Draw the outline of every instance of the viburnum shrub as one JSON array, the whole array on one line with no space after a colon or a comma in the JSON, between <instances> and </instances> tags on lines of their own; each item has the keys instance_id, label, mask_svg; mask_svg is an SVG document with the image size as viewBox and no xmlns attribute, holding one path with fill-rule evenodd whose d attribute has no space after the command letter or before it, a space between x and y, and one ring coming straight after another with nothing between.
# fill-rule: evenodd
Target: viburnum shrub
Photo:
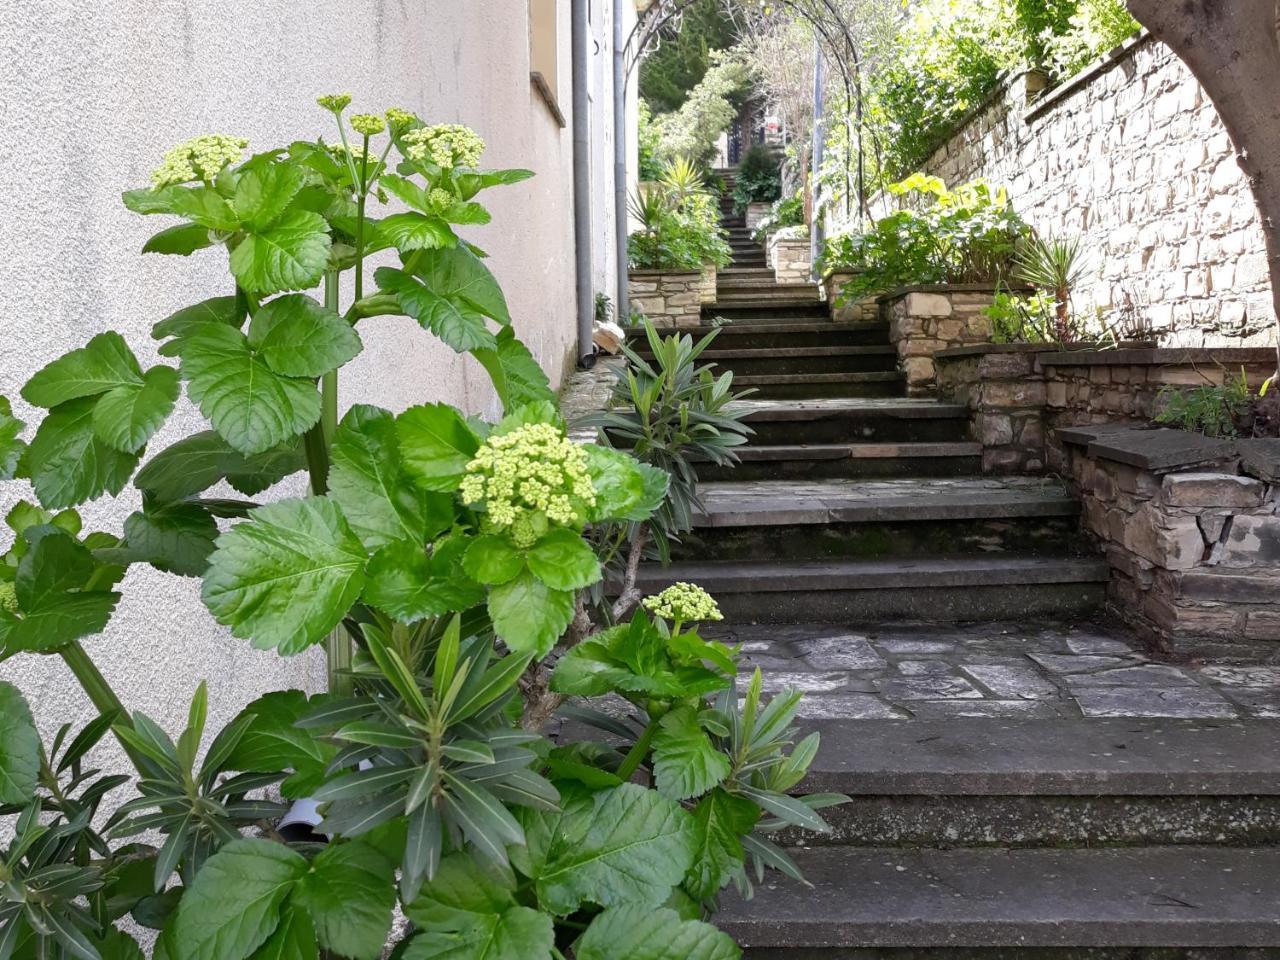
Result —
<instances>
[{"instance_id":1,"label":"viburnum shrub","mask_svg":"<svg viewBox=\"0 0 1280 960\"><path fill-rule=\"evenodd\" d=\"M815 754L816 735L793 743L794 692L762 702L759 672L738 691L736 649L699 635L693 624L719 616L713 600L692 585L678 585L644 606L587 602L603 573L587 535L600 525L642 527L668 497L668 473L604 446L569 443L546 377L513 333L507 304L480 251L454 229L488 222L480 191L527 178L527 171L477 169L484 144L466 127L426 124L403 110L346 117L348 95L319 98L338 121L338 143L301 142L249 156L236 137L201 136L169 151L149 187L124 194L131 211L176 219L145 243L146 252L228 257L227 292L181 310L153 327L164 362L145 368L123 337L108 330L34 373L21 396L46 413L28 442L9 402L0 397L0 479L29 481L39 503L19 502L6 517L14 539L0 562L0 656L55 655L66 661L100 713L78 733L64 726L46 747L20 690L0 682L0 814L12 817L0 863L0 957L134 960L142 955L129 924L155 929L154 955L163 960L308 960L323 955L375 960L390 941L404 960L592 960L678 956L706 960L738 956L730 939L704 922L726 884L749 890L766 866L796 871L767 835L783 825L825 830L817 811L840 797L790 797ZM121 597L117 587L134 563L202 580L202 599L215 619L255 646L291 655L323 643L329 651L330 691L315 696L288 689L258 698L222 729L208 732L206 688L195 690L186 727L174 738L142 712L126 712L83 645L105 629ZM404 314L487 369L505 413L489 424L438 402L394 412L360 404L338 416L337 371L361 352L360 324L383 314ZM133 482L142 503L117 532L85 531L77 507ZM173 409L183 385L210 427L154 452L146 448ZM277 828L284 802L310 797L321 817L308 840L288 840ZM120 740L137 776L103 775L88 758L109 731ZM310 496L256 501L282 479L306 470ZM540 728L559 706L581 736L547 740ZM374 219L368 203L393 197L407 209ZM366 291L366 258L379 251L399 265L378 267ZM634 563L615 592L634 595ZM588 701L608 694L615 709L595 710Z\"/></svg>"}]
</instances>

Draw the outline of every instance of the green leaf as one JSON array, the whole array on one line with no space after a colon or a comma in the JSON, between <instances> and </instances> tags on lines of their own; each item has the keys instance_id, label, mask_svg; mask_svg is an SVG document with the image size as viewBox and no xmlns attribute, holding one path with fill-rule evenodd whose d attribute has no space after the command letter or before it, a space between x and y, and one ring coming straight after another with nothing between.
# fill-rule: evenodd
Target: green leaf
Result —
<instances>
[{"instance_id":1,"label":"green leaf","mask_svg":"<svg viewBox=\"0 0 1280 960\"><path fill-rule=\"evenodd\" d=\"M243 838L229 843L208 859L187 890L176 913L173 942L181 947L181 960L244 960L267 941L280 923L282 906L308 868L307 860L282 844L259 839Z\"/></svg>"},{"instance_id":2,"label":"green leaf","mask_svg":"<svg viewBox=\"0 0 1280 960\"><path fill-rule=\"evenodd\" d=\"M34 797L40 766L41 744L30 710L18 687L0 680L0 804L24 805Z\"/></svg>"},{"instance_id":3,"label":"green leaf","mask_svg":"<svg viewBox=\"0 0 1280 960\"><path fill-rule=\"evenodd\" d=\"M400 251L413 251L451 246L457 243L457 237L443 219L414 212L392 214L378 222L379 233Z\"/></svg>"},{"instance_id":4,"label":"green leaf","mask_svg":"<svg viewBox=\"0 0 1280 960\"><path fill-rule=\"evenodd\" d=\"M696 830L695 856L683 884L691 895L702 900L714 897L744 865L744 853L741 838L751 833L759 817L759 809L750 801L717 788L700 800L693 813Z\"/></svg>"},{"instance_id":5,"label":"green leaf","mask_svg":"<svg viewBox=\"0 0 1280 960\"><path fill-rule=\"evenodd\" d=\"M22 421L13 416L10 402L7 397L0 395L0 481L9 480L14 477L19 461L27 445L18 439L25 425Z\"/></svg>"},{"instance_id":6,"label":"green leaf","mask_svg":"<svg viewBox=\"0 0 1280 960\"><path fill-rule=\"evenodd\" d=\"M62 404L50 412L41 423L34 438L20 459L18 473L29 476L42 505L51 509L68 507L95 499L105 492L116 494L124 487L138 462L139 456L115 450L98 439L93 428L93 415L97 400L92 397L84 397Z\"/></svg>"},{"instance_id":7,"label":"green leaf","mask_svg":"<svg viewBox=\"0 0 1280 960\"><path fill-rule=\"evenodd\" d=\"M692 862L696 834L690 816L674 801L634 784L626 783L593 795L590 808L562 819L544 862L534 878L542 907L558 914L571 913L587 902L607 906L627 904L660 905L683 877Z\"/></svg>"},{"instance_id":8,"label":"green leaf","mask_svg":"<svg viewBox=\"0 0 1280 960\"><path fill-rule=\"evenodd\" d=\"M479 257L464 245L451 248L428 251L415 259L416 274L435 295L457 302L464 302L476 310L505 326L511 323L510 312L499 284Z\"/></svg>"},{"instance_id":9,"label":"green leaf","mask_svg":"<svg viewBox=\"0 0 1280 960\"><path fill-rule=\"evenodd\" d=\"M155 456L135 476L135 486L162 502L182 499L200 493L224 478L240 493L252 495L266 489L285 477L304 468L306 459L298 445L274 448L252 457L247 457L235 450L215 431L202 431L178 441Z\"/></svg>"},{"instance_id":10,"label":"green leaf","mask_svg":"<svg viewBox=\"0 0 1280 960\"><path fill-rule=\"evenodd\" d=\"M553 918L528 907L512 906L501 914L479 917L461 929L454 931L425 929L411 939L403 953L403 960L549 960L554 942Z\"/></svg>"},{"instance_id":11,"label":"green leaf","mask_svg":"<svg viewBox=\"0 0 1280 960\"><path fill-rule=\"evenodd\" d=\"M280 374L299 377L318 377L334 370L351 360L361 351L362 344L354 329L335 312L303 294L288 294L263 304L251 321L248 333L248 342L271 369Z\"/></svg>"},{"instance_id":12,"label":"green leaf","mask_svg":"<svg viewBox=\"0 0 1280 960\"><path fill-rule=\"evenodd\" d=\"M497 334L497 351L473 350L473 355L486 369L493 381L506 410L510 411L529 404L544 402L555 402L555 397L545 373L524 344L517 339L511 327L504 327Z\"/></svg>"},{"instance_id":13,"label":"green leaf","mask_svg":"<svg viewBox=\"0 0 1280 960\"><path fill-rule=\"evenodd\" d=\"M549 531L528 550L527 561L529 570L546 585L556 590L574 590L584 588L599 581L602 575L600 565L595 553L578 532L569 528L558 527Z\"/></svg>"},{"instance_id":14,"label":"green leaf","mask_svg":"<svg viewBox=\"0 0 1280 960\"><path fill-rule=\"evenodd\" d=\"M496 349L496 338L486 327L484 314L464 299L446 297L425 286L412 276L400 270L384 267L377 270L375 276L380 289L396 295L402 310L459 353L481 348Z\"/></svg>"},{"instance_id":15,"label":"green leaf","mask_svg":"<svg viewBox=\"0 0 1280 960\"><path fill-rule=\"evenodd\" d=\"M455 202L442 209L440 216L451 224L472 225L483 225L491 222L491 216L487 209L477 202Z\"/></svg>"},{"instance_id":16,"label":"green leaf","mask_svg":"<svg viewBox=\"0 0 1280 960\"><path fill-rule=\"evenodd\" d=\"M336 748L310 731L297 726L298 721L312 712L323 699L323 695L310 700L301 690L284 690L266 694L246 706L237 719L248 717L253 718L223 766L229 770L270 773L290 770L294 772L282 785L282 794L291 798L307 795L325 780L326 766L336 752Z\"/></svg>"},{"instance_id":17,"label":"green leaf","mask_svg":"<svg viewBox=\"0 0 1280 960\"><path fill-rule=\"evenodd\" d=\"M657 789L664 795L677 799L685 799L703 794L720 784L730 772L730 759L717 749L698 722L697 711L686 705L671 711L662 718L659 729L653 740L653 767Z\"/></svg>"},{"instance_id":18,"label":"green leaf","mask_svg":"<svg viewBox=\"0 0 1280 960\"><path fill-rule=\"evenodd\" d=\"M441 402L410 407L397 417L396 428L405 469L420 485L429 490L449 492L458 488L465 473L465 467L479 448L479 439L456 409Z\"/></svg>"},{"instance_id":19,"label":"green leaf","mask_svg":"<svg viewBox=\"0 0 1280 960\"><path fill-rule=\"evenodd\" d=\"M130 384L117 387L102 395L94 409L92 421L96 437L112 448L127 453L138 453L163 424L173 409L180 391L177 370L166 366L154 366L146 372L140 385Z\"/></svg>"},{"instance_id":20,"label":"green leaf","mask_svg":"<svg viewBox=\"0 0 1280 960\"><path fill-rule=\"evenodd\" d=\"M73 399L101 394L120 386L140 386L143 381L142 372L137 360L122 337L114 331L107 331L92 338L84 347L74 350L51 362L35 374L20 391L23 399L36 406L52 408Z\"/></svg>"},{"instance_id":21,"label":"green leaf","mask_svg":"<svg viewBox=\"0 0 1280 960\"><path fill-rule=\"evenodd\" d=\"M524 568L524 556L505 537L494 535L479 535L472 540L462 560L464 569L470 577L480 583L491 585L506 583L518 575Z\"/></svg>"},{"instance_id":22,"label":"green leaf","mask_svg":"<svg viewBox=\"0 0 1280 960\"><path fill-rule=\"evenodd\" d=\"M590 514L590 521L597 522L607 519L644 520L659 506L666 495L669 477L664 471L639 462L629 454L594 444L584 444L583 448L587 456L587 465L596 493L596 503Z\"/></svg>"},{"instance_id":23,"label":"green leaf","mask_svg":"<svg viewBox=\"0 0 1280 960\"><path fill-rule=\"evenodd\" d=\"M249 292L265 295L284 290L308 289L318 283L326 267L331 243L326 220L316 213L295 209L286 213L271 226L259 232L248 234L230 254L230 268L242 287Z\"/></svg>"},{"instance_id":24,"label":"green leaf","mask_svg":"<svg viewBox=\"0 0 1280 960\"><path fill-rule=\"evenodd\" d=\"M449 495L423 490L415 484L402 462L394 415L375 406L355 405L346 413L336 433L332 447L329 479L329 497L337 502L352 528L368 548L375 549L397 540L413 539L421 542L450 528L454 517L453 499Z\"/></svg>"},{"instance_id":25,"label":"green leaf","mask_svg":"<svg viewBox=\"0 0 1280 960\"><path fill-rule=\"evenodd\" d=\"M209 247L215 242L208 228L197 223L186 223L172 226L153 235L144 244L141 252L188 256L197 250Z\"/></svg>"},{"instance_id":26,"label":"green leaf","mask_svg":"<svg viewBox=\"0 0 1280 960\"><path fill-rule=\"evenodd\" d=\"M177 502L158 506L144 505L143 511L133 513L125 520L124 531L129 558L149 563L158 569L184 576L203 576L219 532L216 522L207 510L197 504Z\"/></svg>"},{"instance_id":27,"label":"green leaf","mask_svg":"<svg viewBox=\"0 0 1280 960\"><path fill-rule=\"evenodd\" d=\"M188 393L214 427L236 450L249 455L261 453L306 431L319 420L321 410L320 395L312 382L279 375L252 351L246 337L233 327L211 325L184 341L181 372L188 381Z\"/></svg>"},{"instance_id":28,"label":"green leaf","mask_svg":"<svg viewBox=\"0 0 1280 960\"><path fill-rule=\"evenodd\" d=\"M389 543L374 554L368 566L365 600L399 620L413 621L450 612L467 610L484 600L483 588L466 576L461 567L461 555L468 541L459 535L438 540L429 554L421 542L404 540Z\"/></svg>"},{"instance_id":29,"label":"green leaf","mask_svg":"<svg viewBox=\"0 0 1280 960\"><path fill-rule=\"evenodd\" d=\"M489 593L488 608L496 632L512 651L520 653L529 652L540 658L546 656L567 628L574 615L574 592L552 589L526 571L506 583L494 587Z\"/></svg>"},{"instance_id":30,"label":"green leaf","mask_svg":"<svg viewBox=\"0 0 1280 960\"><path fill-rule=\"evenodd\" d=\"M364 582L365 551L334 504L323 497L287 499L251 511L248 520L233 527L219 538L203 586L202 599L218 621L232 628L234 636L251 639L255 647L293 654L322 639L343 617L359 595Z\"/></svg>"},{"instance_id":31,"label":"green leaf","mask_svg":"<svg viewBox=\"0 0 1280 960\"><path fill-rule=\"evenodd\" d=\"M232 204L240 221L251 231L262 230L277 220L305 184L305 178L300 168L288 162L265 164L253 167L243 172L237 179Z\"/></svg>"},{"instance_id":32,"label":"green leaf","mask_svg":"<svg viewBox=\"0 0 1280 960\"><path fill-rule=\"evenodd\" d=\"M479 171L471 173L460 173L455 176L455 182L463 199L470 199L481 190L495 186L514 184L535 176L533 171L525 169L504 169L489 171Z\"/></svg>"},{"instance_id":33,"label":"green leaf","mask_svg":"<svg viewBox=\"0 0 1280 960\"><path fill-rule=\"evenodd\" d=\"M122 199L124 205L129 211L145 215L173 212L173 196L183 188L171 186L162 189L142 188L123 192Z\"/></svg>"},{"instance_id":34,"label":"green leaf","mask_svg":"<svg viewBox=\"0 0 1280 960\"><path fill-rule=\"evenodd\" d=\"M710 924L697 920L682 920L675 911L664 908L657 910L640 905L622 905L605 911L593 919L575 948L576 960L698 960L738 960L742 952L729 936Z\"/></svg>"},{"instance_id":35,"label":"green leaf","mask_svg":"<svg viewBox=\"0 0 1280 960\"><path fill-rule=\"evenodd\" d=\"M308 911L313 919L320 946L339 955L357 960L375 960L381 953L391 926L392 914L396 899L393 881L394 866L382 853L367 843L350 842L329 845L314 860L299 884L292 902Z\"/></svg>"},{"instance_id":36,"label":"green leaf","mask_svg":"<svg viewBox=\"0 0 1280 960\"><path fill-rule=\"evenodd\" d=\"M240 226L235 212L230 203L213 187L202 185L178 189L171 195L170 206L173 213L186 218L204 227L226 233L236 230Z\"/></svg>"},{"instance_id":37,"label":"green leaf","mask_svg":"<svg viewBox=\"0 0 1280 960\"><path fill-rule=\"evenodd\" d=\"M286 905L281 913L279 924L274 932L262 946L252 954L252 960L318 960L319 953L315 930L311 918L302 910Z\"/></svg>"},{"instance_id":38,"label":"green leaf","mask_svg":"<svg viewBox=\"0 0 1280 960\"><path fill-rule=\"evenodd\" d=\"M152 337L157 340L172 337L185 337L199 331L205 323L218 323L239 328L244 319L244 309L236 296L225 296L212 298L181 309L154 325L151 332Z\"/></svg>"},{"instance_id":39,"label":"green leaf","mask_svg":"<svg viewBox=\"0 0 1280 960\"><path fill-rule=\"evenodd\" d=\"M426 189L403 177L392 174L385 174L378 179L378 185L402 201L408 206L420 212L427 213L435 209L435 205L431 200Z\"/></svg>"}]
</instances>

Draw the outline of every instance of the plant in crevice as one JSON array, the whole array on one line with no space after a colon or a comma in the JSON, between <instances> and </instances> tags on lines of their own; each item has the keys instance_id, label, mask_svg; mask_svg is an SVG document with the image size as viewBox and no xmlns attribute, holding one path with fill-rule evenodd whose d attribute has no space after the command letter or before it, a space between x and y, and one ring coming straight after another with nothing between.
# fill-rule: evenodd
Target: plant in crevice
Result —
<instances>
[{"instance_id":1,"label":"plant in crevice","mask_svg":"<svg viewBox=\"0 0 1280 960\"><path fill-rule=\"evenodd\" d=\"M1055 332L1059 342L1068 342L1072 335L1072 292L1086 275L1087 267L1082 254L1082 245L1079 238L1047 238L1034 233L1019 243L1015 256L1014 275L1015 279L1046 292L1052 297L1055 321Z\"/></svg>"},{"instance_id":2,"label":"plant in crevice","mask_svg":"<svg viewBox=\"0 0 1280 960\"><path fill-rule=\"evenodd\" d=\"M1240 434L1239 424L1249 411L1255 396L1248 383L1246 372L1242 368L1238 376L1225 375L1222 384L1210 382L1189 389L1171 385L1163 385L1156 396L1154 420L1159 423L1173 425L1188 431L1200 433L1210 437L1234 437Z\"/></svg>"}]
</instances>

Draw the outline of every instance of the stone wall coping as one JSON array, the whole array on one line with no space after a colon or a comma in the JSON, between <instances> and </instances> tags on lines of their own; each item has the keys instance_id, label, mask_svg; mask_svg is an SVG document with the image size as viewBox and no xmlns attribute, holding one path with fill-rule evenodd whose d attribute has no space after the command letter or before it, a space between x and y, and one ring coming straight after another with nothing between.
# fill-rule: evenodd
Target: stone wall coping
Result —
<instances>
[{"instance_id":1,"label":"stone wall coping","mask_svg":"<svg viewBox=\"0 0 1280 960\"><path fill-rule=\"evenodd\" d=\"M909 285L896 288L877 296L877 302L882 304L915 293L963 293L976 292L993 294L999 290L1019 289L992 282L990 283L942 283Z\"/></svg>"},{"instance_id":2,"label":"stone wall coping","mask_svg":"<svg viewBox=\"0 0 1280 960\"><path fill-rule=\"evenodd\" d=\"M1044 344L1024 343L979 343L944 349L933 353L935 360L959 359L990 354L1004 354L1041 353L1046 349Z\"/></svg>"},{"instance_id":3,"label":"stone wall coping","mask_svg":"<svg viewBox=\"0 0 1280 960\"><path fill-rule=\"evenodd\" d=\"M1154 38L1148 30L1144 30L1099 57L1091 66L1087 67L1064 82L1050 89L1036 99L1023 115L1024 122L1028 124L1052 109L1075 92L1090 85L1096 78L1109 71L1129 57L1135 49Z\"/></svg>"},{"instance_id":4,"label":"stone wall coping","mask_svg":"<svg viewBox=\"0 0 1280 960\"><path fill-rule=\"evenodd\" d=\"M1275 348L1222 347L1218 348L1140 348L1046 352L1038 358L1042 366L1171 366L1201 363L1243 364L1276 362Z\"/></svg>"},{"instance_id":5,"label":"stone wall coping","mask_svg":"<svg viewBox=\"0 0 1280 960\"><path fill-rule=\"evenodd\" d=\"M1241 460L1241 466L1245 473L1269 483L1280 483L1280 438L1240 439L1236 444Z\"/></svg>"},{"instance_id":6,"label":"stone wall coping","mask_svg":"<svg viewBox=\"0 0 1280 960\"><path fill-rule=\"evenodd\" d=\"M1064 443L1087 447L1087 455L1096 459L1110 460L1152 472L1168 472L1189 467L1228 461L1236 457L1236 442L1229 439L1213 438L1181 430L1166 428L1154 429L1132 424L1106 424L1087 427L1058 428L1056 435Z\"/></svg>"},{"instance_id":7,"label":"stone wall coping","mask_svg":"<svg viewBox=\"0 0 1280 960\"><path fill-rule=\"evenodd\" d=\"M701 270L670 270L646 268L631 269L628 273L629 278L638 277L670 276L677 277L699 277L703 274Z\"/></svg>"}]
</instances>

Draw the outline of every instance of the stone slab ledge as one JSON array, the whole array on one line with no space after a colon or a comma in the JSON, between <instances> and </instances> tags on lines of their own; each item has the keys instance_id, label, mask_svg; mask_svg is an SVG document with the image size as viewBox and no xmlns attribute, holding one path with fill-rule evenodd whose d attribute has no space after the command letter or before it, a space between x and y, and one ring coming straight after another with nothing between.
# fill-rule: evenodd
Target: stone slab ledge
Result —
<instances>
[{"instance_id":1,"label":"stone slab ledge","mask_svg":"<svg viewBox=\"0 0 1280 960\"><path fill-rule=\"evenodd\" d=\"M1270 347L1246 348L1145 348L1043 352L1037 359L1042 366L1086 366L1095 365L1116 366L1125 365L1129 366L1140 365L1172 366L1198 363L1215 364L1240 364L1273 363L1277 360L1276 350Z\"/></svg>"},{"instance_id":2,"label":"stone slab ledge","mask_svg":"<svg viewBox=\"0 0 1280 960\"><path fill-rule=\"evenodd\" d=\"M1224 462L1236 458L1236 440L1214 438L1170 428L1149 428L1138 425L1107 424L1089 427L1058 428L1056 437L1065 444L1086 447L1088 456L1095 459L1109 460L1152 472L1167 472L1207 464Z\"/></svg>"}]
</instances>

